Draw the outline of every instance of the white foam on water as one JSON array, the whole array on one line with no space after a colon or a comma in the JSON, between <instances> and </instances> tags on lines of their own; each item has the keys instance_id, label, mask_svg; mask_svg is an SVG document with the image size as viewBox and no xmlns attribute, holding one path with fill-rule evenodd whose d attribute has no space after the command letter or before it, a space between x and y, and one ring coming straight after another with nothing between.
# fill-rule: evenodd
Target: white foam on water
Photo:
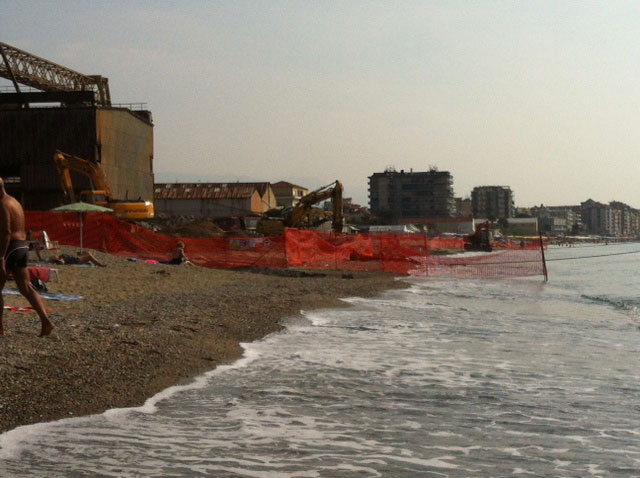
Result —
<instances>
[{"instance_id":1,"label":"white foam on water","mask_svg":"<svg viewBox=\"0 0 640 478\"><path fill-rule=\"evenodd\" d=\"M133 412L145 414L152 414L156 412L158 403L168 399L179 393L190 390L199 389L205 387L211 378L216 375L248 366L252 362L259 358L259 351L254 343L240 343L244 350L243 356L234 362L218 366L214 369L196 377L189 384L172 386L159 392L145 401L143 405L135 407L126 407L110 409L100 414L96 414L79 417L74 417L16 427L0 435L0 459L17 459L24 447L39 437L51 431L52 427L63 427L67 425L76 425L102 417L108 420L117 420Z\"/></svg>"},{"instance_id":2,"label":"white foam on water","mask_svg":"<svg viewBox=\"0 0 640 478\"><path fill-rule=\"evenodd\" d=\"M455 461L457 457L453 456L445 456L437 457L429 459L422 459L415 457L403 457L397 456L392 459L395 461L408 463L414 465L419 465L428 468L456 469L460 466L449 462L450 461Z\"/></svg>"},{"instance_id":3,"label":"white foam on water","mask_svg":"<svg viewBox=\"0 0 640 478\"><path fill-rule=\"evenodd\" d=\"M454 478L526 475L584 478L593 462L592 476L609 476L616 467L634 468L640 448L639 421L629 409L640 390L634 384L639 362L629 350L636 350L637 336L611 322L621 314L602 317L602 306L580 302L580 291L569 294L566 287L553 288L523 281L494 282L441 280L420 282L407 290L390 292L373 299L347 298L352 308L303 311L301 320L292 321L286 332L246 345L243 359L204 375L187 385L163 391L141 407L111 411L82 427L63 426L58 430L35 429L25 444L8 444L18 450L34 444L24 460L53 457L36 472L43 476L59 460L75 460L79 475L122 476L245 476L254 477L388 476L407 477L432 475ZM23 466L15 461L13 471Z\"/></svg>"},{"instance_id":4,"label":"white foam on water","mask_svg":"<svg viewBox=\"0 0 640 478\"><path fill-rule=\"evenodd\" d=\"M537 473L520 468L514 468L514 469L512 472L513 474L518 475L524 474L531 475L536 475Z\"/></svg>"},{"instance_id":5,"label":"white foam on water","mask_svg":"<svg viewBox=\"0 0 640 478\"><path fill-rule=\"evenodd\" d=\"M591 475L596 476L603 476L603 471L599 469L600 465L598 464L588 464L587 466L587 470Z\"/></svg>"}]
</instances>

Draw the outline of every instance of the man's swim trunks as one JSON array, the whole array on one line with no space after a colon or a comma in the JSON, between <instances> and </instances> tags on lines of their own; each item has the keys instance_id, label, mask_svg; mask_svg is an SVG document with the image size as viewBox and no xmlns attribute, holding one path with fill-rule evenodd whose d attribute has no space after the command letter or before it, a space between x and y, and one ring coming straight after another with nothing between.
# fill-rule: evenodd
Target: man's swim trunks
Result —
<instances>
[{"instance_id":1,"label":"man's swim trunks","mask_svg":"<svg viewBox=\"0 0 640 478\"><path fill-rule=\"evenodd\" d=\"M13 240L9 243L5 259L5 266L6 270L11 271L18 269L27 267L28 252L29 248L28 241L17 240Z\"/></svg>"},{"instance_id":2,"label":"man's swim trunks","mask_svg":"<svg viewBox=\"0 0 640 478\"><path fill-rule=\"evenodd\" d=\"M186 262L185 258L177 258L167 261L160 261L161 264L170 265L180 265L185 262Z\"/></svg>"},{"instance_id":3,"label":"man's swim trunks","mask_svg":"<svg viewBox=\"0 0 640 478\"><path fill-rule=\"evenodd\" d=\"M80 263L79 258L74 256L65 254L61 254L61 258L63 259L65 265L76 265Z\"/></svg>"}]
</instances>

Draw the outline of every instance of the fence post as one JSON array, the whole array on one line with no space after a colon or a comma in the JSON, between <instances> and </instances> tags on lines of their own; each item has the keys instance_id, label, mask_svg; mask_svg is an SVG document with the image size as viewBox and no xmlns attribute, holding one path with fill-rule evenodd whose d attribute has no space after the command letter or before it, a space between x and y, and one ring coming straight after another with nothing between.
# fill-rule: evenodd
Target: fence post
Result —
<instances>
[{"instance_id":1,"label":"fence post","mask_svg":"<svg viewBox=\"0 0 640 478\"><path fill-rule=\"evenodd\" d=\"M428 275L428 262L430 254L429 253L429 245L427 236L426 232L423 232L424 236L425 249L424 262L424 269L425 277L429 276Z\"/></svg>"},{"instance_id":2,"label":"fence post","mask_svg":"<svg viewBox=\"0 0 640 478\"><path fill-rule=\"evenodd\" d=\"M334 231L331 231L331 237L333 238L331 242L333 243L333 263L335 267L335 270L338 270L338 246L336 245L339 240L338 237L338 233Z\"/></svg>"},{"instance_id":3,"label":"fence post","mask_svg":"<svg viewBox=\"0 0 640 478\"><path fill-rule=\"evenodd\" d=\"M541 232L539 232L539 237L540 247L542 255L543 273L545 282L548 281L548 275L545 256L544 250L544 246Z\"/></svg>"},{"instance_id":4,"label":"fence post","mask_svg":"<svg viewBox=\"0 0 640 478\"><path fill-rule=\"evenodd\" d=\"M287 229L285 228L284 227L281 237L284 251L285 269L289 269L288 255L287 252Z\"/></svg>"}]
</instances>

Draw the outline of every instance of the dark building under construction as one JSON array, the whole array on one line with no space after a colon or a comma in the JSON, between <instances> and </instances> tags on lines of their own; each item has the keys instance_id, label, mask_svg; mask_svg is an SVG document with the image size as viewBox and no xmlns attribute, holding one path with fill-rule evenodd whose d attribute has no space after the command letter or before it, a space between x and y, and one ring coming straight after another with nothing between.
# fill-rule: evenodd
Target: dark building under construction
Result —
<instances>
[{"instance_id":1,"label":"dark building under construction","mask_svg":"<svg viewBox=\"0 0 640 478\"><path fill-rule=\"evenodd\" d=\"M491 219L491 220L514 217L515 208L512 190L507 186L478 186L473 189L471 194L473 215L476 218Z\"/></svg>"},{"instance_id":2,"label":"dark building under construction","mask_svg":"<svg viewBox=\"0 0 640 478\"><path fill-rule=\"evenodd\" d=\"M13 86L0 89L0 177L4 178L7 191L21 201L26 210L47 210L62 204L64 197L53 157L56 149L97 163L105 173L114 197L120 199L145 199L153 202L153 126L151 113L141 104L117 105L111 103L107 79L100 76L87 76L0 42L0 77L10 80ZM72 171L74 189L83 190L94 189L87 176Z\"/></svg>"},{"instance_id":3,"label":"dark building under construction","mask_svg":"<svg viewBox=\"0 0 640 478\"><path fill-rule=\"evenodd\" d=\"M376 216L387 219L392 222L396 222L406 218L418 218L447 217L455 215L455 206L453 194L453 178L449 172L432 169L427 172L406 172L402 169L399 173L392 168L388 168L384 173L375 173L369 177L369 197L371 212Z\"/></svg>"}]
</instances>

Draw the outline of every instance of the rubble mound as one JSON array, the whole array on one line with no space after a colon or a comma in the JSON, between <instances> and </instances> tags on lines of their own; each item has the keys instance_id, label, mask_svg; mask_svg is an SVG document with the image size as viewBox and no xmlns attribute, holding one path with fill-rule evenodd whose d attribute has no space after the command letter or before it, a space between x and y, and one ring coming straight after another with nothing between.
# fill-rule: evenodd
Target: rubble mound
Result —
<instances>
[{"instance_id":1,"label":"rubble mound","mask_svg":"<svg viewBox=\"0 0 640 478\"><path fill-rule=\"evenodd\" d=\"M204 238L224 236L226 232L217 225L209 218L202 218L191 216L177 216L157 215L155 218L142 221L136 221L137 225L174 237Z\"/></svg>"}]
</instances>

